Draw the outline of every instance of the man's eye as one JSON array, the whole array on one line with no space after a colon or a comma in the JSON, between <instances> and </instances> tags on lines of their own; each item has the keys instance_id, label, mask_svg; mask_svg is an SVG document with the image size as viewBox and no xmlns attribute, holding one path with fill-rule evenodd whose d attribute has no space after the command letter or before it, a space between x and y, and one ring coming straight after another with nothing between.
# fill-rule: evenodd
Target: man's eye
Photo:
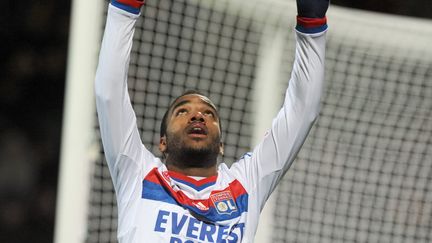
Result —
<instances>
[{"instance_id":1,"label":"man's eye","mask_svg":"<svg viewBox=\"0 0 432 243\"><path fill-rule=\"evenodd\" d=\"M207 116L209 116L214 117L214 113L211 111L206 111L203 113Z\"/></svg>"},{"instance_id":2,"label":"man's eye","mask_svg":"<svg viewBox=\"0 0 432 243\"><path fill-rule=\"evenodd\" d=\"M177 116L186 114L187 112L187 110L185 109L179 109L176 113Z\"/></svg>"}]
</instances>

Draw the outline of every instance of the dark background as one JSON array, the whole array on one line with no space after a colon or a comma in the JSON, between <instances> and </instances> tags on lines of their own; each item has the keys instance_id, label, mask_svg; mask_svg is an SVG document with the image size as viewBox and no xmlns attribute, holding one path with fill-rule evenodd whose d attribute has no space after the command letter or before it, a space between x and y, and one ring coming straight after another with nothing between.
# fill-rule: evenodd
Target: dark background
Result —
<instances>
[{"instance_id":1,"label":"dark background","mask_svg":"<svg viewBox=\"0 0 432 243\"><path fill-rule=\"evenodd\" d=\"M0 83L0 242L52 242L53 238L56 194L59 163L59 158L66 66L71 2L50 0L38 1L16 1L8 0L2 4L0 16L0 68L2 77ZM332 4L381 12L432 19L432 0L362 0L332 0Z\"/></svg>"}]
</instances>

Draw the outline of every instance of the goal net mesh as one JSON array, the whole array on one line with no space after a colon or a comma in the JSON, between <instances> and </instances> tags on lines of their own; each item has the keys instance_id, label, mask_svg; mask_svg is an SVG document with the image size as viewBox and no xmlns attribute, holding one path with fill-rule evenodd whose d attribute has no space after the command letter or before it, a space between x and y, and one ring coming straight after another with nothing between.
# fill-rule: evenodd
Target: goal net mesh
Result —
<instances>
[{"instance_id":1,"label":"goal net mesh","mask_svg":"<svg viewBox=\"0 0 432 243\"><path fill-rule=\"evenodd\" d=\"M320 116L293 165L275 192L276 201L271 242L432 242L432 52L428 48L428 36L432 36L431 22L419 21L332 7L329 13L329 27L326 61L326 83ZM128 85L143 143L158 156L159 125L165 110L174 98L189 89L197 89L208 95L219 108L226 154L220 160L229 164L250 150L254 123L253 114L260 111L253 108L254 81L259 70L261 41L269 29L286 33L286 45L280 50L283 54L282 70L279 76L280 93L274 95L282 100L289 79L294 51L295 1L271 1L185 0L160 0L147 2L137 23L131 57ZM112 182L101 150L100 160L94 163L89 206L87 242L116 242L117 211Z\"/></svg>"}]
</instances>

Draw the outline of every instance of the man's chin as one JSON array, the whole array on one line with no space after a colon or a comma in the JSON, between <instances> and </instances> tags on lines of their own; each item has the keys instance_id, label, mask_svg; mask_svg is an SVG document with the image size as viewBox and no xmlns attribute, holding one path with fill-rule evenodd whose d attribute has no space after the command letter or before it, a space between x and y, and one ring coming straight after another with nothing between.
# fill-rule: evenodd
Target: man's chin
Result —
<instances>
[{"instance_id":1,"label":"man's chin","mask_svg":"<svg viewBox=\"0 0 432 243\"><path fill-rule=\"evenodd\" d=\"M207 136L187 136L177 140L173 139L167 139L167 146L168 152L175 156L173 157L183 158L184 160L213 158L218 156L220 148L219 149L220 144L217 140L211 139Z\"/></svg>"},{"instance_id":2,"label":"man's chin","mask_svg":"<svg viewBox=\"0 0 432 243\"><path fill-rule=\"evenodd\" d=\"M206 156L212 154L219 154L219 147L213 144L201 143L192 143L188 144L185 144L182 149L185 154L201 156L206 155Z\"/></svg>"},{"instance_id":3,"label":"man's chin","mask_svg":"<svg viewBox=\"0 0 432 243\"><path fill-rule=\"evenodd\" d=\"M184 147L184 151L185 153L194 154L192 153L201 154L207 154L212 152L212 150L209 146L199 145L189 145Z\"/></svg>"},{"instance_id":4,"label":"man's chin","mask_svg":"<svg viewBox=\"0 0 432 243\"><path fill-rule=\"evenodd\" d=\"M211 143L208 141L206 137L201 137L197 136L195 137L189 137L189 139L184 141L184 142L183 146L186 147L193 149L195 148L198 149L202 149L207 147L211 147Z\"/></svg>"}]
</instances>

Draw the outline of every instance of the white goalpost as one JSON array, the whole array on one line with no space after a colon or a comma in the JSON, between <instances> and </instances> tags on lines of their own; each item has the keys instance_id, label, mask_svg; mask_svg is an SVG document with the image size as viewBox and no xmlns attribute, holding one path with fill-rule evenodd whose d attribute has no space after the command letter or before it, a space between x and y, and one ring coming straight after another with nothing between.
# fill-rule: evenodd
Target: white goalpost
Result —
<instances>
[{"instance_id":1,"label":"white goalpost","mask_svg":"<svg viewBox=\"0 0 432 243\"><path fill-rule=\"evenodd\" d=\"M91 172L92 163L99 154L98 143L94 130L95 112L93 85L102 30L103 12L103 0L72 0L70 33L67 68L64 113L61 146L61 152L56 214L54 242L61 243L73 243L84 242L87 234L87 215L88 215Z\"/></svg>"}]
</instances>

